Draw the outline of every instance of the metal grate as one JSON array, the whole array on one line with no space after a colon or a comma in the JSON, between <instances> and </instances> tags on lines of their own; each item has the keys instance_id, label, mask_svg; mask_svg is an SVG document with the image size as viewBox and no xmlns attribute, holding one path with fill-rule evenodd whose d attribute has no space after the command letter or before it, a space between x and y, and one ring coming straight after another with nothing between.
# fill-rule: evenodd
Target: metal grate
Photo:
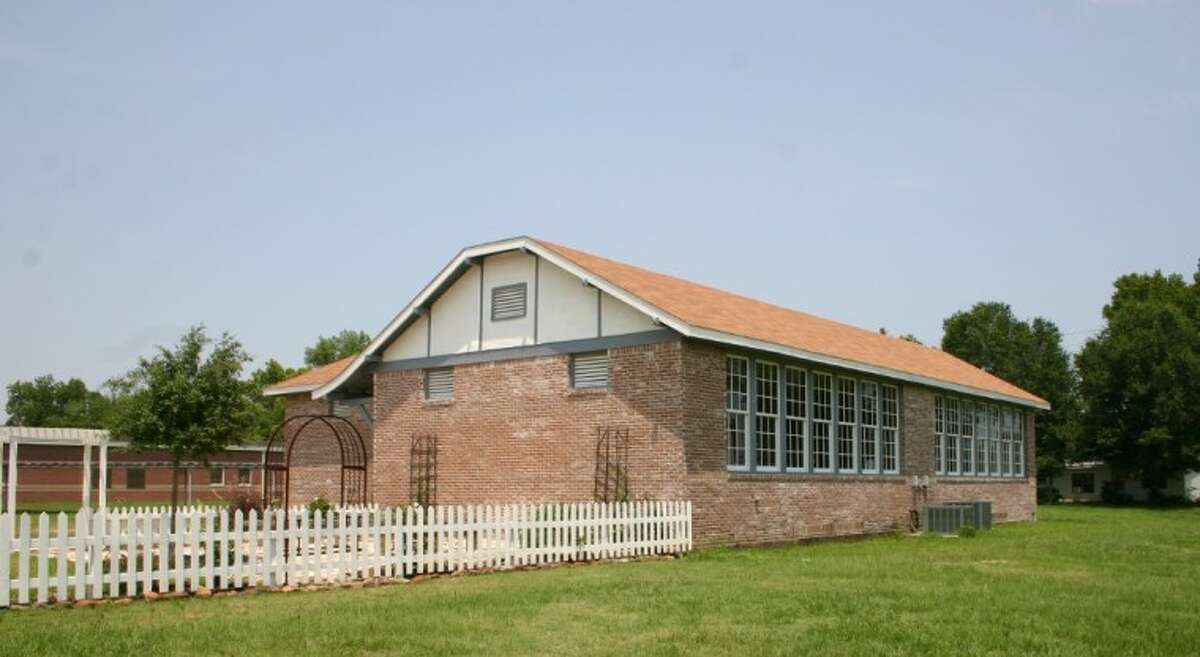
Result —
<instances>
[{"instance_id":1,"label":"metal grate","mask_svg":"<svg viewBox=\"0 0 1200 657\"><path fill-rule=\"evenodd\" d=\"M607 352L597 352L599 353L580 354L573 357L571 363L571 371L572 387L577 388L606 388L609 383L609 360Z\"/></svg>"},{"instance_id":2,"label":"metal grate","mask_svg":"<svg viewBox=\"0 0 1200 657\"><path fill-rule=\"evenodd\" d=\"M446 400L453 399L454 391L454 376L453 369L449 368L444 369L428 370L426 373L426 398L430 400Z\"/></svg>"},{"instance_id":3,"label":"metal grate","mask_svg":"<svg viewBox=\"0 0 1200 657\"><path fill-rule=\"evenodd\" d=\"M492 321L521 318L525 316L527 311L527 283L514 284L494 287L491 291L491 317Z\"/></svg>"}]
</instances>

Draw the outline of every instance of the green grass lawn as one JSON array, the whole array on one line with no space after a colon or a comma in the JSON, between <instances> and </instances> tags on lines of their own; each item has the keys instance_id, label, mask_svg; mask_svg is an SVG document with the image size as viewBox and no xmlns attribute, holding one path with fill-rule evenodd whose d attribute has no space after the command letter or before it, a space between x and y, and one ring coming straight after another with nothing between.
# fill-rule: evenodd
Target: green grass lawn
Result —
<instances>
[{"instance_id":1,"label":"green grass lawn","mask_svg":"<svg viewBox=\"0 0 1200 657\"><path fill-rule=\"evenodd\" d=\"M0 655L310 655L1006 655L1200 655L1200 509L1156 510L1066 506L1041 508L1039 523L999 527L970 539L901 536L780 548L701 551L681 560L599 565L440 579L383 588L183 600L81 609L48 609L0 613Z\"/></svg>"}]
</instances>

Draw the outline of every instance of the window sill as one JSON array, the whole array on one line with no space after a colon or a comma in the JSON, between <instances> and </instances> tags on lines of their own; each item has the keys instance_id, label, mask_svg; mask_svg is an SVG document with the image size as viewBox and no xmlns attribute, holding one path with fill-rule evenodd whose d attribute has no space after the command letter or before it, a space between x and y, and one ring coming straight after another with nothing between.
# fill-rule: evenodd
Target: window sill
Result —
<instances>
[{"instance_id":1,"label":"window sill","mask_svg":"<svg viewBox=\"0 0 1200 657\"><path fill-rule=\"evenodd\" d=\"M879 481L901 483L905 482L910 478L905 475L893 473L889 474L861 474L839 473L797 472L758 472L726 470L729 481L809 481L846 482Z\"/></svg>"},{"instance_id":2,"label":"window sill","mask_svg":"<svg viewBox=\"0 0 1200 657\"><path fill-rule=\"evenodd\" d=\"M567 397L584 397L609 394L610 390L610 387L595 387L591 388L570 388L566 394Z\"/></svg>"},{"instance_id":3,"label":"window sill","mask_svg":"<svg viewBox=\"0 0 1200 657\"><path fill-rule=\"evenodd\" d=\"M1002 483L1025 482L1030 480L1025 476L1008 477L1000 476L988 476L952 475L938 474L932 476L939 481L945 481L948 483Z\"/></svg>"},{"instance_id":4,"label":"window sill","mask_svg":"<svg viewBox=\"0 0 1200 657\"><path fill-rule=\"evenodd\" d=\"M455 400L453 399L422 399L422 405L426 407L440 407L449 406L453 404Z\"/></svg>"}]
</instances>

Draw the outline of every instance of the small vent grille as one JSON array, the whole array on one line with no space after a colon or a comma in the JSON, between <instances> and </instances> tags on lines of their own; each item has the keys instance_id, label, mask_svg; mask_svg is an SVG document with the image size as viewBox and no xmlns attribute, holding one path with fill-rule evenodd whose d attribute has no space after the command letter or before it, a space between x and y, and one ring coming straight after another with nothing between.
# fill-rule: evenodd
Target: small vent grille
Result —
<instances>
[{"instance_id":1,"label":"small vent grille","mask_svg":"<svg viewBox=\"0 0 1200 657\"><path fill-rule=\"evenodd\" d=\"M492 288L491 295L491 317L493 321L520 318L525 316L527 311L527 287L525 283L506 285Z\"/></svg>"},{"instance_id":2,"label":"small vent grille","mask_svg":"<svg viewBox=\"0 0 1200 657\"><path fill-rule=\"evenodd\" d=\"M426 373L426 398L430 400L442 400L453 399L454 387L454 376L453 369L446 369L428 370Z\"/></svg>"},{"instance_id":3,"label":"small vent grille","mask_svg":"<svg viewBox=\"0 0 1200 657\"><path fill-rule=\"evenodd\" d=\"M576 388L606 388L609 383L609 361L607 352L597 352L599 353L582 354L574 356L571 364L572 386Z\"/></svg>"}]
</instances>

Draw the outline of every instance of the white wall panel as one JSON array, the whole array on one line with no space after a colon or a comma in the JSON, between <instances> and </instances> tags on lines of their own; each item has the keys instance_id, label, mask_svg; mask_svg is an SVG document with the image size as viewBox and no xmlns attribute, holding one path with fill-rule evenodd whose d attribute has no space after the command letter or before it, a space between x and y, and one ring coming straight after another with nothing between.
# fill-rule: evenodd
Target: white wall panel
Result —
<instances>
[{"instance_id":1,"label":"white wall panel","mask_svg":"<svg viewBox=\"0 0 1200 657\"><path fill-rule=\"evenodd\" d=\"M479 333L479 293L480 275L478 266L474 266L466 272L433 304L430 315L432 326L431 355L443 355L477 350Z\"/></svg>"},{"instance_id":2,"label":"white wall panel","mask_svg":"<svg viewBox=\"0 0 1200 657\"><path fill-rule=\"evenodd\" d=\"M389 361L423 357L427 356L427 330L428 322L426 317L419 317L386 348L383 354L383 361Z\"/></svg>"},{"instance_id":3,"label":"white wall panel","mask_svg":"<svg viewBox=\"0 0 1200 657\"><path fill-rule=\"evenodd\" d=\"M602 336L618 335L652 330L656 327L651 318L632 307L607 294L602 294Z\"/></svg>"},{"instance_id":4,"label":"white wall panel","mask_svg":"<svg viewBox=\"0 0 1200 657\"><path fill-rule=\"evenodd\" d=\"M544 261L540 270L540 294L538 317L538 343L544 343L597 337L598 290L584 285L580 279Z\"/></svg>"},{"instance_id":5,"label":"white wall panel","mask_svg":"<svg viewBox=\"0 0 1200 657\"><path fill-rule=\"evenodd\" d=\"M534 280L536 256L517 251L489 256L483 264L484 288L484 320L483 349L491 349L530 345L534 344L534 297L535 291ZM491 294L494 287L520 283L526 284L526 313L524 317L497 321L491 320ZM547 268L552 266L543 263Z\"/></svg>"}]
</instances>

